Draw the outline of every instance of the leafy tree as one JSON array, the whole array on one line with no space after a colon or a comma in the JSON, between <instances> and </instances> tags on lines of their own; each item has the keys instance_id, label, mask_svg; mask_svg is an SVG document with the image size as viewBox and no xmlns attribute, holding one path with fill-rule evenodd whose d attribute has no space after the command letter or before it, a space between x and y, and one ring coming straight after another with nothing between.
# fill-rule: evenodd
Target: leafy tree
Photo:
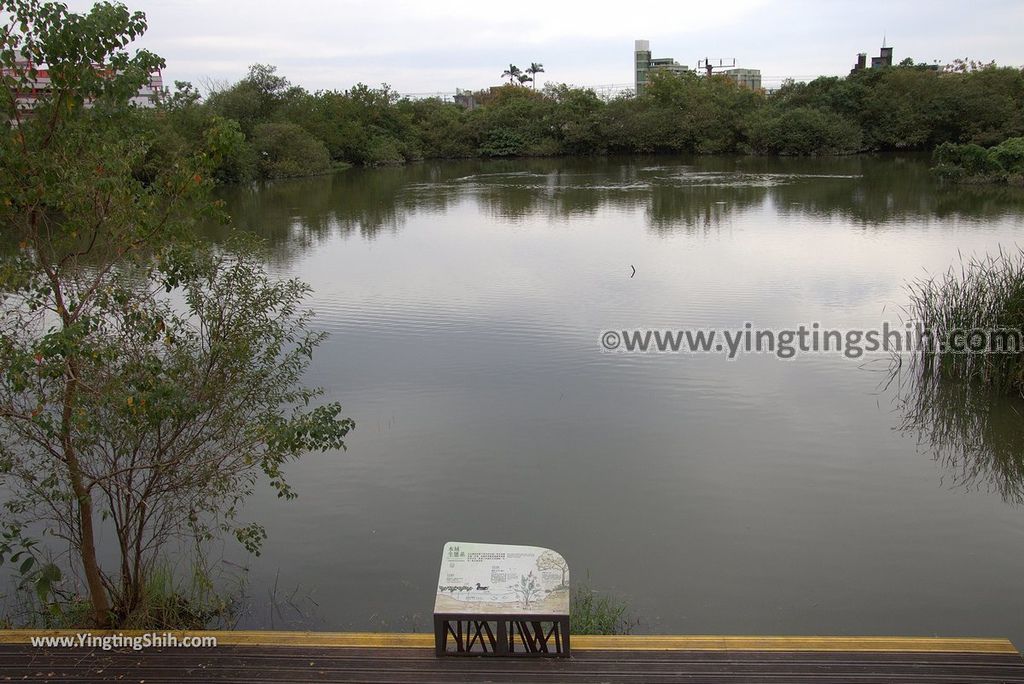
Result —
<instances>
[{"instance_id":1,"label":"leafy tree","mask_svg":"<svg viewBox=\"0 0 1024 684\"><path fill-rule=\"evenodd\" d=\"M976 60L965 58L955 58L953 62L944 66L943 70L947 72L958 73L971 73L982 70L995 68L996 64L994 60L986 63Z\"/></svg>"},{"instance_id":2,"label":"leafy tree","mask_svg":"<svg viewBox=\"0 0 1024 684\"><path fill-rule=\"evenodd\" d=\"M330 159L326 146L298 125L291 123L266 123L258 126L253 133L253 142L261 175L266 178L281 178L312 175L326 171L329 167Z\"/></svg>"},{"instance_id":3,"label":"leafy tree","mask_svg":"<svg viewBox=\"0 0 1024 684\"><path fill-rule=\"evenodd\" d=\"M531 76L531 80L534 84L534 89L536 89L536 78L538 74L544 72L543 64L539 63L531 63L530 67L529 67L524 71Z\"/></svg>"},{"instance_id":4,"label":"leafy tree","mask_svg":"<svg viewBox=\"0 0 1024 684\"><path fill-rule=\"evenodd\" d=\"M559 150L557 140L557 127L554 117L554 103L540 92L510 85L506 85L496 89L487 105L472 112L468 122L479 131L478 136L481 141L479 152L485 156L500 156L542 154L557 154Z\"/></svg>"},{"instance_id":5,"label":"leafy tree","mask_svg":"<svg viewBox=\"0 0 1024 684\"><path fill-rule=\"evenodd\" d=\"M546 87L544 95L555 102L552 114L560 147L565 154L586 155L603 153L607 148L607 134L600 116L605 108L605 104L592 89L573 88L563 85Z\"/></svg>"},{"instance_id":6,"label":"leafy tree","mask_svg":"<svg viewBox=\"0 0 1024 684\"><path fill-rule=\"evenodd\" d=\"M436 98L417 100L404 100L398 105L408 117L411 128L416 132L418 146L424 156L432 158L460 158L473 156L479 143L467 123L467 111L457 105L443 102Z\"/></svg>"},{"instance_id":7,"label":"leafy tree","mask_svg":"<svg viewBox=\"0 0 1024 684\"><path fill-rule=\"evenodd\" d=\"M128 101L164 62L144 49L129 55L126 46L146 29L145 16L104 2L83 14L71 13L63 4L24 0L3 0L0 57L4 118L0 143L0 224L11 248L0 251L0 488L4 489L3 525L10 540L38 527L69 544L97 627L123 624L140 606L146 581L168 540L193 540L198 546L218 533L231 531L252 551L265 536L260 525L237 521L238 506L264 475L283 497L294 496L283 477L284 463L308 451L340 449L351 426L336 404L316 405L317 391L300 386L300 376L321 337L308 331L309 314L300 305L307 288L299 282L276 282L267 275L257 257L233 242L216 251L192 239L191 226L199 216L216 213L208 198L210 172L241 134L235 124L213 117L193 150L169 150L166 163L140 174L152 149L152 128ZM29 113L19 98L42 63L49 68L53 86ZM102 536L115 540L111 564L100 560L97 540ZM56 581L54 573L44 567L36 580Z\"/></svg>"},{"instance_id":8,"label":"leafy tree","mask_svg":"<svg viewBox=\"0 0 1024 684\"><path fill-rule=\"evenodd\" d=\"M220 88L204 101L190 84L181 83L156 112L138 115L137 127L148 135L148 152L136 172L146 183L177 156L200 154L209 143L207 130L221 130L221 150L211 173L216 182L242 182L253 178L318 173L326 168L317 140L324 145L331 161L374 166L422 159L487 156L629 153L693 153L828 154L878 150L933 149L945 142L989 147L1024 134L1024 71L962 60L945 71L906 60L894 68L861 70L845 78L821 77L804 84L788 81L774 93L753 92L722 76L653 72L643 95L604 101L590 91L564 85L536 88L543 65L535 62L524 70L511 63L502 75L507 85L475 93L467 109L438 100L414 101L399 96L386 83L375 89L360 83L347 90L308 92L292 84L271 65L255 64L240 82ZM512 87L531 83L532 89Z\"/></svg>"},{"instance_id":9,"label":"leafy tree","mask_svg":"<svg viewBox=\"0 0 1024 684\"><path fill-rule=\"evenodd\" d=\"M513 64L510 64L508 69L505 70L502 74L502 78L508 78L510 84L514 84L519 77L522 73L521 69L517 66Z\"/></svg>"},{"instance_id":10,"label":"leafy tree","mask_svg":"<svg viewBox=\"0 0 1024 684\"><path fill-rule=\"evenodd\" d=\"M987 149L979 145L971 143L967 144L943 143L936 148L932 157L937 164L932 170L943 178L956 181L1009 182L1020 184L1024 181L1024 137L1009 138L998 145Z\"/></svg>"},{"instance_id":11,"label":"leafy tree","mask_svg":"<svg viewBox=\"0 0 1024 684\"><path fill-rule=\"evenodd\" d=\"M801 155L853 153L859 150L861 142L860 130L856 125L833 113L809 108L763 110L748 118L747 135L751 150L758 154Z\"/></svg>"},{"instance_id":12,"label":"leafy tree","mask_svg":"<svg viewBox=\"0 0 1024 684\"><path fill-rule=\"evenodd\" d=\"M990 150L990 158L1004 170L1009 173L1014 174L1024 174L1024 137L1007 139Z\"/></svg>"},{"instance_id":13,"label":"leafy tree","mask_svg":"<svg viewBox=\"0 0 1024 684\"><path fill-rule=\"evenodd\" d=\"M290 87L288 80L276 74L276 67L262 64L255 64L250 67L247 76L230 88L209 94L209 105L215 113L227 118L236 120L247 137L251 136L257 126L272 119Z\"/></svg>"}]
</instances>

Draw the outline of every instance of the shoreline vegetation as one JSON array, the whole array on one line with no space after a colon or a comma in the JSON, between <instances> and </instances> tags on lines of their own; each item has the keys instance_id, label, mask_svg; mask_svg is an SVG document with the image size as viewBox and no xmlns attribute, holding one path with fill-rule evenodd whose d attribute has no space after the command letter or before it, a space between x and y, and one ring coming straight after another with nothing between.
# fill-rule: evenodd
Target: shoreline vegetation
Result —
<instances>
[{"instance_id":1,"label":"shoreline vegetation","mask_svg":"<svg viewBox=\"0 0 1024 684\"><path fill-rule=\"evenodd\" d=\"M959 264L936 276L921 278L908 283L907 290L910 301L906 311L909 319L919 321L940 340L950 339L954 331L979 331L1024 330L1024 247L1011 250L999 249L998 253L981 256L962 257ZM952 353L930 347L922 350L910 359L912 375L928 380L944 380L955 383L974 383L1000 394L1024 396L1024 350L1012 348L996 353L983 349Z\"/></svg>"},{"instance_id":2,"label":"shoreline vegetation","mask_svg":"<svg viewBox=\"0 0 1024 684\"><path fill-rule=\"evenodd\" d=\"M945 353L936 348L925 348L905 359L894 356L887 384L895 384L895 401L902 418L898 430L915 437L919 448L929 453L948 470L953 487L992 491L1013 507L1024 505L1024 434L1020 411L1024 390L1024 350L1012 345L994 354L985 350ZM989 331L991 341L998 331L1024 331L1024 249L1000 249L994 254L964 256L945 272L912 280L906 286L909 302L905 310L908 320L918 320L939 339L949 339L954 331Z\"/></svg>"},{"instance_id":3,"label":"shoreline vegetation","mask_svg":"<svg viewBox=\"0 0 1024 684\"><path fill-rule=\"evenodd\" d=\"M312 330L306 283L274 278L251 241L238 235L216 247L195 238L198 220L225 217L209 194L215 184L314 175L350 165L375 166L427 159L658 153L805 155L929 149L946 144L965 145L957 160L973 159L979 149L1009 172L1024 132L1024 74L1018 69L962 63L943 73L914 63L786 86L771 94L742 89L726 78L654 73L642 97L603 101L590 90L555 84L536 91L513 83L484 93L473 110L437 100L404 100L387 86L309 93L259 64L242 81L204 97L184 82L156 109L133 108L128 103L164 60L147 51L126 48L148 28L144 14L102 2L81 15L58 3L3 0L8 24L0 33L4 135L0 137L0 219L6 232L0 253L0 446L0 563L18 585L22 621L103 628L196 627L231 618L235 604L215 590L222 576L207 565L209 546L231 536L255 555L268 534L261 524L244 516L244 502L263 486L286 500L297 496L285 477L288 465L313 452L340 456L354 423L317 388L304 385L306 369L325 333ZM924 319L1020 325L1024 279L1019 262L992 261L969 268L970 277L920 287L915 302ZM608 634L633 628L627 603L583 585L573 599L581 630ZM1020 356L995 364L975 359L956 360L951 372L1020 388L1024 371ZM50 86L28 114L18 101L36 79L21 54L49 67ZM926 370L946 362L925 358ZM95 64L114 65L101 75Z\"/></svg>"},{"instance_id":4,"label":"shoreline vegetation","mask_svg":"<svg viewBox=\"0 0 1024 684\"><path fill-rule=\"evenodd\" d=\"M208 139L208 130L227 130L213 176L219 184L315 175L351 165L373 167L433 159L536 157L574 157L640 154L727 154L777 156L845 155L874 152L950 150L952 146L993 147L1024 135L1024 70L961 60L940 70L907 60L894 67L864 70L845 77L820 77L806 83L787 82L773 93L742 88L727 77L655 72L642 95L602 99L592 89L549 83L540 89L510 83L472 94L473 108L437 99L405 99L385 84L375 89L360 83L346 90L308 91L292 84L272 66L255 64L241 81L212 90L205 98L193 85L181 81L157 109L140 112L154 142L146 166L157 169L176 154L189 153Z\"/></svg>"},{"instance_id":5,"label":"shoreline vegetation","mask_svg":"<svg viewBox=\"0 0 1024 684\"><path fill-rule=\"evenodd\" d=\"M966 144L944 143L937 147L934 152L935 172L939 177L949 181L965 184L997 184L1024 187L1024 137L1014 137L997 145L986 148L972 143Z\"/></svg>"},{"instance_id":6,"label":"shoreline vegetation","mask_svg":"<svg viewBox=\"0 0 1024 684\"><path fill-rule=\"evenodd\" d=\"M227 219L210 196L216 171L244 139L237 125L215 117L193 131L197 138L171 140L154 127L164 112L135 108L129 102L165 63L156 54L127 47L148 29L144 13L102 1L81 15L56 2L0 0L0 226L0 491L0 571L15 582L24 620L107 628L201 625L230 613L230 602L214 591L222 577L207 562L215 544L233 536L246 551L257 555L267 534L261 522L245 516L244 503L258 488L267 487L283 499L296 498L285 474L290 463L317 451L340 457L354 422L317 387L305 385L307 367L326 333L311 328L313 313L304 305L311 288L300 280L276 278L259 255L259 241L241 234L216 247L196 237L197 221ZM259 168L287 175L309 170L277 155L282 148L331 163L317 143L285 124L259 124ZM36 64L46 64L49 86L24 103L37 80Z\"/></svg>"}]
</instances>

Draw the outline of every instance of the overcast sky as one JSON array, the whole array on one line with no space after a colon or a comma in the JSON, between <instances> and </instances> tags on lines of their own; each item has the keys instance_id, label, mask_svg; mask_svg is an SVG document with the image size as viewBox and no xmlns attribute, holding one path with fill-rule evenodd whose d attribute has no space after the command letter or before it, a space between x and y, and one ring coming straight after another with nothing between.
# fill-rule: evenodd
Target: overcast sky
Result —
<instances>
[{"instance_id":1,"label":"overcast sky","mask_svg":"<svg viewBox=\"0 0 1024 684\"><path fill-rule=\"evenodd\" d=\"M884 36L898 61L910 55L917 61L948 63L958 56L1013 65L1024 65L1024 2L1020 0L933 0L929 2L824 0L776 2L745 0L702 2L647 0L636 2L533 0L499 3L458 0L274 0L127 0L128 7L146 11L150 29L137 43L166 58L165 83L184 79L200 85L209 81L236 81L253 62L275 64L282 75L309 89L344 89L360 81L374 86L386 81L402 93L443 92L494 85L510 62L522 67L540 61L546 70L539 80L585 85L631 84L633 39L649 38L654 57L670 57L694 67L700 58L736 58L737 66L761 69L766 88L789 76L804 81L819 75L847 74L859 51L876 55ZM70 8L81 11L93 4L87 0L70 0Z\"/></svg>"}]
</instances>

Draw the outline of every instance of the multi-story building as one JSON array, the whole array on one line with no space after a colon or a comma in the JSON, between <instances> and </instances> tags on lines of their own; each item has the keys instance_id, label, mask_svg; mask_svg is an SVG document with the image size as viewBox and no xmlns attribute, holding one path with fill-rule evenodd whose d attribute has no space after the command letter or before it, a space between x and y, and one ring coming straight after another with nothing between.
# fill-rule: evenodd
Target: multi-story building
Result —
<instances>
[{"instance_id":1,"label":"multi-story building","mask_svg":"<svg viewBox=\"0 0 1024 684\"><path fill-rule=\"evenodd\" d=\"M875 68L891 67L893 63L893 47L882 46L880 50L879 56L871 58L870 67ZM851 71L851 75L867 68L867 53L858 53L855 65Z\"/></svg>"},{"instance_id":2,"label":"multi-story building","mask_svg":"<svg viewBox=\"0 0 1024 684\"><path fill-rule=\"evenodd\" d=\"M674 58L652 58L649 40L636 40L634 52L635 62L635 94L641 95L651 72L658 70L668 71L674 73L692 73L693 71L689 66L678 63ZM742 87L758 91L761 87L761 74L759 69L731 68L717 73L723 73ZM722 65L708 66L708 74L714 69L721 69ZM731 64L736 64L734 59Z\"/></svg>"},{"instance_id":3,"label":"multi-story building","mask_svg":"<svg viewBox=\"0 0 1024 684\"><path fill-rule=\"evenodd\" d=\"M641 94L651 72L661 70L677 73L685 73L691 71L690 67L680 64L673 58L652 58L649 40L636 40L634 52L635 62L635 92L637 96Z\"/></svg>"},{"instance_id":4,"label":"multi-story building","mask_svg":"<svg viewBox=\"0 0 1024 684\"><path fill-rule=\"evenodd\" d=\"M873 57L871 61L871 68L891 67L893 62L893 47L880 47L880 53L878 57Z\"/></svg>"},{"instance_id":5,"label":"multi-story building","mask_svg":"<svg viewBox=\"0 0 1024 684\"><path fill-rule=\"evenodd\" d=\"M31 111L40 99L49 96L52 86L49 71L45 65L36 65L35 70L35 77L22 89L17 92L15 100L20 109ZM150 76L150 80L129 100L133 104L140 107L152 107L156 106L158 99L167 93L163 84L161 71L157 70ZM22 61L17 63L14 71L16 75L26 74L33 66L30 61ZM97 71L102 72L104 67L96 66Z\"/></svg>"},{"instance_id":6,"label":"multi-story building","mask_svg":"<svg viewBox=\"0 0 1024 684\"><path fill-rule=\"evenodd\" d=\"M759 69L739 68L734 68L720 72L732 79L741 87L753 90L761 90L761 73Z\"/></svg>"},{"instance_id":7,"label":"multi-story building","mask_svg":"<svg viewBox=\"0 0 1024 684\"><path fill-rule=\"evenodd\" d=\"M163 84L161 72L158 70L150 75L149 82L141 87L137 94L131 98L130 102L136 106L145 107L155 107L159 100L167 94L167 90Z\"/></svg>"}]
</instances>

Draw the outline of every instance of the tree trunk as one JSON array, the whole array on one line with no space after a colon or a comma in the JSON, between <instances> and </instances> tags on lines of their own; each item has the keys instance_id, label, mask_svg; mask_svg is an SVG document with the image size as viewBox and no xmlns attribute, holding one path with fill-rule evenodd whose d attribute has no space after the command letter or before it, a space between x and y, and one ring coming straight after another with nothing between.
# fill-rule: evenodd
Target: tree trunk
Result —
<instances>
[{"instance_id":1,"label":"tree trunk","mask_svg":"<svg viewBox=\"0 0 1024 684\"><path fill-rule=\"evenodd\" d=\"M102 580L95 549L95 538L92 518L93 514L91 494L84 487L77 462L72 455L68 462L74 491L78 502L81 539L81 545L79 550L93 611L93 618L98 628L105 628L110 626L110 605L108 596Z\"/></svg>"},{"instance_id":2,"label":"tree trunk","mask_svg":"<svg viewBox=\"0 0 1024 684\"><path fill-rule=\"evenodd\" d=\"M64 394L62 417L62 437L64 456L69 472L69 476L78 506L80 533L80 544L79 553L82 563L93 611L93 619L98 628L107 628L110 623L110 602L102 580L96 554L95 535L93 523L93 510L91 493L86 487L71 435L72 414L78 379L76 365L72 356L68 361L69 376Z\"/></svg>"}]
</instances>

